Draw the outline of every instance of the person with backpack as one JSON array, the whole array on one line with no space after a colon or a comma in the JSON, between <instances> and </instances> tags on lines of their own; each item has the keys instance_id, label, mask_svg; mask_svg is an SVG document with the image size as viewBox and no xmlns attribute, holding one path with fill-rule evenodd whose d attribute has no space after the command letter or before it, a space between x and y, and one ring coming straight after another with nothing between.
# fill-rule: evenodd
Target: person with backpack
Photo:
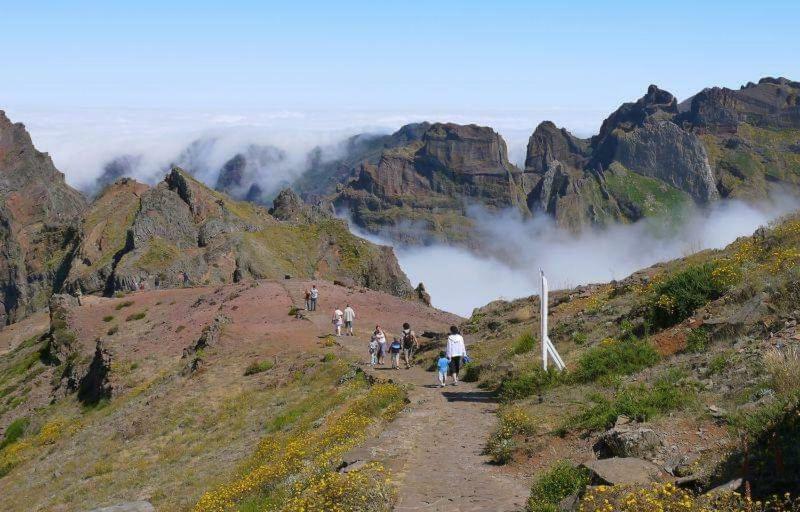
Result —
<instances>
[{"instance_id":1,"label":"person with backpack","mask_svg":"<svg viewBox=\"0 0 800 512\"><path fill-rule=\"evenodd\" d=\"M354 336L353 327L353 323L356 317L355 311L350 304L347 304L344 313L344 320L346 331L346 336Z\"/></svg>"},{"instance_id":2,"label":"person with backpack","mask_svg":"<svg viewBox=\"0 0 800 512\"><path fill-rule=\"evenodd\" d=\"M399 338L395 337L393 341L389 347L389 351L391 356L392 365L392 369L399 369L400 354L403 350L403 346Z\"/></svg>"},{"instance_id":3,"label":"person with backpack","mask_svg":"<svg viewBox=\"0 0 800 512\"><path fill-rule=\"evenodd\" d=\"M376 325L374 332L373 330L372 339L378 344L377 355L377 365L384 365L384 359L386 352L386 337L384 332L379 325Z\"/></svg>"},{"instance_id":4,"label":"person with backpack","mask_svg":"<svg viewBox=\"0 0 800 512\"><path fill-rule=\"evenodd\" d=\"M458 384L458 374L461 368L462 360L467 355L463 337L456 326L450 326L450 335L448 336L446 348L446 356L450 363L449 367L450 373L453 378L453 384L454 386Z\"/></svg>"},{"instance_id":5,"label":"person with backpack","mask_svg":"<svg viewBox=\"0 0 800 512\"><path fill-rule=\"evenodd\" d=\"M414 331L410 329L410 324L407 322L403 324L402 351L404 361L407 369L411 367L413 363L413 353L419 349L419 343L417 337Z\"/></svg>"}]
</instances>

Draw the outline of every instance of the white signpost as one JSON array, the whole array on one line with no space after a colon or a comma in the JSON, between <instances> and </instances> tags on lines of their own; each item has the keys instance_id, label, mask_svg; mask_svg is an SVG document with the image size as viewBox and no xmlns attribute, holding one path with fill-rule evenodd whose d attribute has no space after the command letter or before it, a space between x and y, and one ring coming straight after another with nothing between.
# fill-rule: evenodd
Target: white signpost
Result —
<instances>
[{"instance_id":1,"label":"white signpost","mask_svg":"<svg viewBox=\"0 0 800 512\"><path fill-rule=\"evenodd\" d=\"M563 361L548 336L548 284L543 270L540 270L541 278L540 311L540 336L542 344L542 351L543 369L547 372L548 362L548 356L552 359L558 370L564 370L565 366Z\"/></svg>"}]
</instances>

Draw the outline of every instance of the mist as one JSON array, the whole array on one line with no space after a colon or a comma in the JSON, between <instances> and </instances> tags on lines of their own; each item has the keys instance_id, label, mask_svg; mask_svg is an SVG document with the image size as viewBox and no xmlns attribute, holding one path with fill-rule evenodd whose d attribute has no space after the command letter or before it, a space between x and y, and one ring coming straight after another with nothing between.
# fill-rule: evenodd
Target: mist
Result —
<instances>
[{"instance_id":1,"label":"mist","mask_svg":"<svg viewBox=\"0 0 800 512\"><path fill-rule=\"evenodd\" d=\"M600 230L588 230L578 235L557 227L549 217L540 216L528 221L513 213L491 214L477 207L468 210L492 256L479 255L465 249L442 245L419 247L396 246L395 250L401 266L413 283L424 282L435 307L468 317L474 309L497 299L510 299L539 294L538 269L544 269L552 289L568 288L583 284L605 282L626 277L635 271L657 263L685 256L706 249L724 247L738 237L751 234L758 228L800 207L800 200L781 195L761 204L748 204L737 201L724 201L706 209L697 209L689 213L676 225L669 226L662 221L651 219ZM380 243L392 245L387 239L358 233Z\"/></svg>"}]
</instances>

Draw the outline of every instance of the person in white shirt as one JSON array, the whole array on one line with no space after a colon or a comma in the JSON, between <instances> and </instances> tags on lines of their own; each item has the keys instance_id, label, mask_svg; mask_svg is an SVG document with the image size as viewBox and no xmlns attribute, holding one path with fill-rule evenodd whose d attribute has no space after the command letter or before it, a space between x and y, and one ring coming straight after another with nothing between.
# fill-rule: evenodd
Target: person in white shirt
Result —
<instances>
[{"instance_id":1,"label":"person in white shirt","mask_svg":"<svg viewBox=\"0 0 800 512\"><path fill-rule=\"evenodd\" d=\"M446 348L446 356L450 363L449 371L453 378L453 384L454 386L458 384L458 374L461 368L462 360L467 355L463 337L456 326L450 326L450 335L448 336Z\"/></svg>"},{"instance_id":2,"label":"person in white shirt","mask_svg":"<svg viewBox=\"0 0 800 512\"><path fill-rule=\"evenodd\" d=\"M319 292L315 285L312 285L312 287L310 291L310 306L309 310L311 311L315 311L316 309L317 301L319 296Z\"/></svg>"},{"instance_id":3,"label":"person in white shirt","mask_svg":"<svg viewBox=\"0 0 800 512\"><path fill-rule=\"evenodd\" d=\"M344 318L346 333L349 337L354 335L353 328L353 323L356 317L354 309L348 304L344 310Z\"/></svg>"},{"instance_id":4,"label":"person in white shirt","mask_svg":"<svg viewBox=\"0 0 800 512\"><path fill-rule=\"evenodd\" d=\"M344 313L338 308L336 308L333 314L332 318L332 322L334 326L335 330L336 336L341 336L341 331L343 323L343 317Z\"/></svg>"},{"instance_id":5,"label":"person in white shirt","mask_svg":"<svg viewBox=\"0 0 800 512\"><path fill-rule=\"evenodd\" d=\"M383 365L386 352L386 337L385 333L379 325L376 325L375 329L372 334L372 338L377 342L378 346L378 350L377 365Z\"/></svg>"}]
</instances>

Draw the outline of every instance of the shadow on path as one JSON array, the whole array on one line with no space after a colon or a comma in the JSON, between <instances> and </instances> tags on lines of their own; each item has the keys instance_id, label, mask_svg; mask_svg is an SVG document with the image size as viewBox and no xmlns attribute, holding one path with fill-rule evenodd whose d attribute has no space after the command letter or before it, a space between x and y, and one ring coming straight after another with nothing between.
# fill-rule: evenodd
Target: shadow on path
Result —
<instances>
[{"instance_id":1,"label":"shadow on path","mask_svg":"<svg viewBox=\"0 0 800 512\"><path fill-rule=\"evenodd\" d=\"M461 392L457 391L445 391L441 394L446 398L448 402L467 402L490 403L496 402L496 399L491 391L465 391Z\"/></svg>"}]
</instances>

